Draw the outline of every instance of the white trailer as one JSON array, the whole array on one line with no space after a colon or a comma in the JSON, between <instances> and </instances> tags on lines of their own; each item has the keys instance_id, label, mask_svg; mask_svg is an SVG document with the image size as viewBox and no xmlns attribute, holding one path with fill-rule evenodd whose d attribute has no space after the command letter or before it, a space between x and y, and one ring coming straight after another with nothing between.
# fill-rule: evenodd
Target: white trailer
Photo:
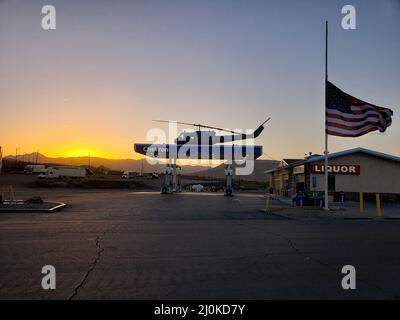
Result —
<instances>
[{"instance_id":1,"label":"white trailer","mask_svg":"<svg viewBox=\"0 0 400 320\"><path fill-rule=\"evenodd\" d=\"M46 179L57 178L85 178L87 173L86 169L85 168L75 167L48 167L45 172L41 174L39 174L38 178Z\"/></svg>"},{"instance_id":2,"label":"white trailer","mask_svg":"<svg viewBox=\"0 0 400 320\"><path fill-rule=\"evenodd\" d=\"M23 173L28 174L38 174L43 173L47 170L45 170L45 165L26 165L24 169Z\"/></svg>"}]
</instances>

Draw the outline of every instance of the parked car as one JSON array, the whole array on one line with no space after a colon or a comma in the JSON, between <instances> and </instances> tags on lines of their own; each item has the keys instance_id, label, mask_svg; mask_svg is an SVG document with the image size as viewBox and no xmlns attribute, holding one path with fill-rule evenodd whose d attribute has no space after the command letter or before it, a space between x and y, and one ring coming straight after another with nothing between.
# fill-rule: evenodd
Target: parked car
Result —
<instances>
[{"instance_id":1,"label":"parked car","mask_svg":"<svg viewBox=\"0 0 400 320\"><path fill-rule=\"evenodd\" d=\"M204 188L204 186L200 184L195 184L197 185L192 185L192 190L195 192L202 192Z\"/></svg>"}]
</instances>

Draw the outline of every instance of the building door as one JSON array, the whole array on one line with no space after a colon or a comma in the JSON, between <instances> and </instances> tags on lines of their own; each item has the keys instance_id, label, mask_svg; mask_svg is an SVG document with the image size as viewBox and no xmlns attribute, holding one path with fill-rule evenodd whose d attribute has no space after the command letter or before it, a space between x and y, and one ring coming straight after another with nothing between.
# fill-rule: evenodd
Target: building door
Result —
<instances>
[{"instance_id":1,"label":"building door","mask_svg":"<svg viewBox=\"0 0 400 320\"><path fill-rule=\"evenodd\" d=\"M305 183L303 182L297 182L296 185L296 192L304 192L305 190Z\"/></svg>"},{"instance_id":2,"label":"building door","mask_svg":"<svg viewBox=\"0 0 400 320\"><path fill-rule=\"evenodd\" d=\"M335 190L335 175L328 175L328 191L330 191L334 192Z\"/></svg>"}]
</instances>

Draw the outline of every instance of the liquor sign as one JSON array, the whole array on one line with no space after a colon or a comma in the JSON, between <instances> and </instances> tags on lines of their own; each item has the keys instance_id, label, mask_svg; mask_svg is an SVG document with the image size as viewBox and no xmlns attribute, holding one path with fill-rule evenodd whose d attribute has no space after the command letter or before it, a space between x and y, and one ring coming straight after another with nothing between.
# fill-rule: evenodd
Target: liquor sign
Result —
<instances>
[{"instance_id":1,"label":"liquor sign","mask_svg":"<svg viewBox=\"0 0 400 320\"><path fill-rule=\"evenodd\" d=\"M360 165L328 165L328 173L335 174L359 175L360 173ZM311 167L311 173L317 174L320 173L324 173L324 165L320 164L312 164Z\"/></svg>"}]
</instances>

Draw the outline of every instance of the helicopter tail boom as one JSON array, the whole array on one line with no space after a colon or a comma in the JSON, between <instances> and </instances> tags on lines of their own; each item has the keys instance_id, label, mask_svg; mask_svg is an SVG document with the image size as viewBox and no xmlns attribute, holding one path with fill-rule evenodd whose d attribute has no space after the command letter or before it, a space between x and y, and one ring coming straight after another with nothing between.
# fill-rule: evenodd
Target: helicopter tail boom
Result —
<instances>
[{"instance_id":1,"label":"helicopter tail boom","mask_svg":"<svg viewBox=\"0 0 400 320\"><path fill-rule=\"evenodd\" d=\"M255 131L254 129L253 137L256 138L260 135L264 128L264 124L270 120L270 117L262 123Z\"/></svg>"}]
</instances>

